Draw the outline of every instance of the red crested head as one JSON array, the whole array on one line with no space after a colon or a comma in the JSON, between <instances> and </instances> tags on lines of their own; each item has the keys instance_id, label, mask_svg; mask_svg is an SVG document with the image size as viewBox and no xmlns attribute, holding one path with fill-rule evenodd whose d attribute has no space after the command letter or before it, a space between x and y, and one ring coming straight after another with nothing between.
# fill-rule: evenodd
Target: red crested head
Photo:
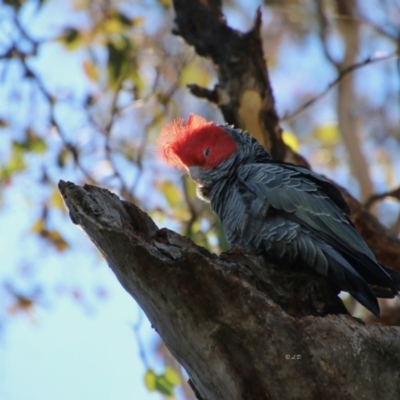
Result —
<instances>
[{"instance_id":1,"label":"red crested head","mask_svg":"<svg viewBox=\"0 0 400 400\"><path fill-rule=\"evenodd\" d=\"M237 150L237 145L231 136L221 127L212 122L208 122L203 118L192 113L185 124L182 118L177 119L167 125L162 129L158 144L161 157L170 165L180 168L184 167L199 166L208 169L216 167L223 161L231 156Z\"/></svg>"}]
</instances>

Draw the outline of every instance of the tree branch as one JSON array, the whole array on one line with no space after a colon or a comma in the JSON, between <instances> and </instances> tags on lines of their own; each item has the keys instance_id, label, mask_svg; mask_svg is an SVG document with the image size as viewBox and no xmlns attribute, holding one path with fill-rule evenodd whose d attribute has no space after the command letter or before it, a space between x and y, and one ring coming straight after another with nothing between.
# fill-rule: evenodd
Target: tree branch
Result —
<instances>
[{"instance_id":1,"label":"tree branch","mask_svg":"<svg viewBox=\"0 0 400 400\"><path fill-rule=\"evenodd\" d=\"M199 1L174 0L176 15L175 21L176 25L175 33L183 37L188 44L194 46L197 54L211 59L218 68L217 72L219 81L213 90L206 89L191 85L190 89L194 95L207 98L218 105L225 118L226 122L247 130L253 134L261 144L265 146L274 158L278 159L289 158L293 151L285 145L282 139L279 118L275 109L275 102L263 53L260 34L261 22L261 10L257 10L253 27L249 32L243 33L233 29L227 25L221 10L221 0Z\"/></svg>"},{"instance_id":2,"label":"tree branch","mask_svg":"<svg viewBox=\"0 0 400 400\"><path fill-rule=\"evenodd\" d=\"M355 64L349 66L341 70L336 78L330 83L328 85L325 90L302 105L295 111L289 115L283 116L281 119L282 122L289 122L297 117L320 100L326 95L348 74L352 73L356 70L375 63L397 59L399 58L399 54L390 54L386 56L374 57L368 57L364 60Z\"/></svg>"},{"instance_id":3,"label":"tree branch","mask_svg":"<svg viewBox=\"0 0 400 400\"><path fill-rule=\"evenodd\" d=\"M102 253L122 285L137 301L174 356L185 368L200 399L209 400L313 399L317 398L344 399L395 399L400 391L398 372L400 368L400 328L365 325L348 315L334 315L345 311L337 293L325 278L299 268L294 270L265 263L261 258L234 251L218 257L195 245L192 241L166 229L159 230L150 217L132 204L123 201L107 190L87 185L82 187L60 181L59 186L73 222L80 225Z\"/></svg>"},{"instance_id":4,"label":"tree branch","mask_svg":"<svg viewBox=\"0 0 400 400\"><path fill-rule=\"evenodd\" d=\"M400 187L399 187L395 189L394 190L378 194L374 194L365 202L365 206L367 210L368 209L376 202L385 199L386 197L390 197L395 199L400 200Z\"/></svg>"}]
</instances>

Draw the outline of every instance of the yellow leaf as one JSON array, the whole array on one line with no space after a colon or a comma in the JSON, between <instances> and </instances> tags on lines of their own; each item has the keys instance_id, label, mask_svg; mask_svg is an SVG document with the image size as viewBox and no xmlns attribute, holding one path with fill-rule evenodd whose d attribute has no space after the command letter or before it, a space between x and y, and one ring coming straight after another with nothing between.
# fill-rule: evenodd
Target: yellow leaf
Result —
<instances>
[{"instance_id":1,"label":"yellow leaf","mask_svg":"<svg viewBox=\"0 0 400 400\"><path fill-rule=\"evenodd\" d=\"M193 200L197 198L196 189L196 185L194 181L187 175L184 176L184 177L187 189L187 191L189 198Z\"/></svg>"},{"instance_id":2,"label":"yellow leaf","mask_svg":"<svg viewBox=\"0 0 400 400\"><path fill-rule=\"evenodd\" d=\"M185 206L185 208L181 207L175 207L173 211L173 217L178 220L181 221L186 221L190 219L191 217L191 215L189 211Z\"/></svg>"},{"instance_id":3,"label":"yellow leaf","mask_svg":"<svg viewBox=\"0 0 400 400\"><path fill-rule=\"evenodd\" d=\"M42 218L40 218L33 224L29 231L31 233L40 233L44 230L45 220Z\"/></svg>"},{"instance_id":4,"label":"yellow leaf","mask_svg":"<svg viewBox=\"0 0 400 400\"><path fill-rule=\"evenodd\" d=\"M165 373L164 375L166 380L173 385L179 385L181 380L177 372L169 366L166 366Z\"/></svg>"},{"instance_id":5,"label":"yellow leaf","mask_svg":"<svg viewBox=\"0 0 400 400\"><path fill-rule=\"evenodd\" d=\"M61 235L58 231L54 230L49 230L43 229L40 234L43 238L47 240L55 247L58 252L62 252L69 248L70 247L68 243Z\"/></svg>"},{"instance_id":6,"label":"yellow leaf","mask_svg":"<svg viewBox=\"0 0 400 400\"><path fill-rule=\"evenodd\" d=\"M148 369L145 374L144 377L144 381L146 386L149 391L153 391L155 390L156 382L156 376L153 370L154 369Z\"/></svg>"},{"instance_id":7,"label":"yellow leaf","mask_svg":"<svg viewBox=\"0 0 400 400\"><path fill-rule=\"evenodd\" d=\"M52 190L52 192L49 200L49 204L53 207L60 210L65 213L66 210L65 209L63 200L61 195L56 187L55 186Z\"/></svg>"},{"instance_id":8,"label":"yellow leaf","mask_svg":"<svg viewBox=\"0 0 400 400\"><path fill-rule=\"evenodd\" d=\"M170 206L174 207L180 204L182 201L181 191L171 182L169 180L158 185L161 191L164 195L166 199Z\"/></svg>"},{"instance_id":9,"label":"yellow leaf","mask_svg":"<svg viewBox=\"0 0 400 400\"><path fill-rule=\"evenodd\" d=\"M123 27L122 22L115 18L114 18L107 20L104 24L104 29L108 34L112 34L119 33L122 31Z\"/></svg>"},{"instance_id":10,"label":"yellow leaf","mask_svg":"<svg viewBox=\"0 0 400 400\"><path fill-rule=\"evenodd\" d=\"M298 152L299 150L300 145L298 140L296 136L293 133L285 131L282 134L282 138L284 143L291 148L294 152Z\"/></svg>"},{"instance_id":11,"label":"yellow leaf","mask_svg":"<svg viewBox=\"0 0 400 400\"><path fill-rule=\"evenodd\" d=\"M26 150L22 144L16 141L13 141L12 146L12 152L11 157L8 163L5 167L9 175L12 175L13 173L22 171L26 169L26 164L23 156L26 151Z\"/></svg>"},{"instance_id":12,"label":"yellow leaf","mask_svg":"<svg viewBox=\"0 0 400 400\"><path fill-rule=\"evenodd\" d=\"M172 0L158 0L159 4L165 8L167 8L171 7L172 3Z\"/></svg>"},{"instance_id":13,"label":"yellow leaf","mask_svg":"<svg viewBox=\"0 0 400 400\"><path fill-rule=\"evenodd\" d=\"M340 137L340 133L338 127L335 123L327 123L317 127L314 131L314 136L326 144L331 145L335 144L339 141Z\"/></svg>"},{"instance_id":14,"label":"yellow leaf","mask_svg":"<svg viewBox=\"0 0 400 400\"><path fill-rule=\"evenodd\" d=\"M91 80L92 81L98 81L99 77L97 68L95 64L87 60L86 59L83 63L83 69L87 78Z\"/></svg>"},{"instance_id":15,"label":"yellow leaf","mask_svg":"<svg viewBox=\"0 0 400 400\"><path fill-rule=\"evenodd\" d=\"M210 75L203 65L202 65L200 61L196 60L196 61L190 63L185 66L182 70L179 79L181 85L185 86L188 84L196 84L202 87L206 87L210 81Z\"/></svg>"}]
</instances>

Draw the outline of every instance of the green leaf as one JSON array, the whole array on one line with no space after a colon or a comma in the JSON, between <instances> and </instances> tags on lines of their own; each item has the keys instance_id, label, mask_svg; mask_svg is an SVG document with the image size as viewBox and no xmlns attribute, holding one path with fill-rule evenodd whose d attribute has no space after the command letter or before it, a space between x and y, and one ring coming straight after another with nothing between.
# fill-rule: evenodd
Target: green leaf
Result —
<instances>
[{"instance_id":1,"label":"green leaf","mask_svg":"<svg viewBox=\"0 0 400 400\"><path fill-rule=\"evenodd\" d=\"M26 146L24 145L25 144L18 141L14 140L12 142L12 153L21 154L26 150Z\"/></svg>"},{"instance_id":2,"label":"green leaf","mask_svg":"<svg viewBox=\"0 0 400 400\"><path fill-rule=\"evenodd\" d=\"M153 370L151 368L147 370L144 376L144 379L145 385L149 391L154 391L156 388L156 376Z\"/></svg>"},{"instance_id":3,"label":"green leaf","mask_svg":"<svg viewBox=\"0 0 400 400\"><path fill-rule=\"evenodd\" d=\"M164 375L159 375L157 376L156 377L155 386L156 390L157 390L163 394L168 396L172 396L174 393L173 389L173 385L166 379Z\"/></svg>"},{"instance_id":4,"label":"green leaf","mask_svg":"<svg viewBox=\"0 0 400 400\"><path fill-rule=\"evenodd\" d=\"M167 396L174 396L174 386L180 384L180 380L179 376L171 367L167 366L164 375L156 375L153 369L148 369L145 374L144 379L146 387L150 391L157 391Z\"/></svg>"},{"instance_id":5,"label":"green leaf","mask_svg":"<svg viewBox=\"0 0 400 400\"><path fill-rule=\"evenodd\" d=\"M187 190L189 198L193 200L197 198L196 187L196 185L194 181L187 175L185 175L184 178L186 180Z\"/></svg>"},{"instance_id":6,"label":"green leaf","mask_svg":"<svg viewBox=\"0 0 400 400\"><path fill-rule=\"evenodd\" d=\"M27 139L24 145L26 149L38 154L43 154L47 149L47 145L45 141L34 133L32 130L28 130L27 135Z\"/></svg>"},{"instance_id":7,"label":"green leaf","mask_svg":"<svg viewBox=\"0 0 400 400\"><path fill-rule=\"evenodd\" d=\"M5 167L6 170L9 176L13 175L16 172L20 172L26 169L26 164L23 158L23 156L26 151L23 145L17 141L13 141L12 144L12 150L11 157L8 163Z\"/></svg>"},{"instance_id":8,"label":"green leaf","mask_svg":"<svg viewBox=\"0 0 400 400\"><path fill-rule=\"evenodd\" d=\"M14 140L12 143L12 151L20 156L24 155L28 152L31 152L39 154L43 154L47 149L47 145L44 139L38 136L32 129L28 128L26 132L26 136L25 140L21 142Z\"/></svg>"},{"instance_id":9,"label":"green leaf","mask_svg":"<svg viewBox=\"0 0 400 400\"><path fill-rule=\"evenodd\" d=\"M62 34L59 38L60 41L64 44L67 49L71 51L75 50L80 46L82 37L80 33L77 29L73 28L66 28Z\"/></svg>"},{"instance_id":10,"label":"green leaf","mask_svg":"<svg viewBox=\"0 0 400 400\"><path fill-rule=\"evenodd\" d=\"M62 168L65 166L70 155L70 153L65 147L63 148L62 148L57 157L57 165Z\"/></svg>"},{"instance_id":11,"label":"green leaf","mask_svg":"<svg viewBox=\"0 0 400 400\"><path fill-rule=\"evenodd\" d=\"M112 83L116 83L126 71L128 64L128 52L130 45L129 41L124 37L119 35L111 41L107 43L108 57L108 64L109 78Z\"/></svg>"}]
</instances>

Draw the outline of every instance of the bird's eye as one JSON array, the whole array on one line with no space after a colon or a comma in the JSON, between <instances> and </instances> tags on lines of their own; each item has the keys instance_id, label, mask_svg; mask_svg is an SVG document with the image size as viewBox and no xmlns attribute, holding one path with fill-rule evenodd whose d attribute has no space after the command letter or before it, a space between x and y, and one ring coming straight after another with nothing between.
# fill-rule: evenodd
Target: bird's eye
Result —
<instances>
[{"instance_id":1,"label":"bird's eye","mask_svg":"<svg viewBox=\"0 0 400 400\"><path fill-rule=\"evenodd\" d=\"M206 157L208 157L211 151L209 148L207 148L203 151L203 155Z\"/></svg>"}]
</instances>

